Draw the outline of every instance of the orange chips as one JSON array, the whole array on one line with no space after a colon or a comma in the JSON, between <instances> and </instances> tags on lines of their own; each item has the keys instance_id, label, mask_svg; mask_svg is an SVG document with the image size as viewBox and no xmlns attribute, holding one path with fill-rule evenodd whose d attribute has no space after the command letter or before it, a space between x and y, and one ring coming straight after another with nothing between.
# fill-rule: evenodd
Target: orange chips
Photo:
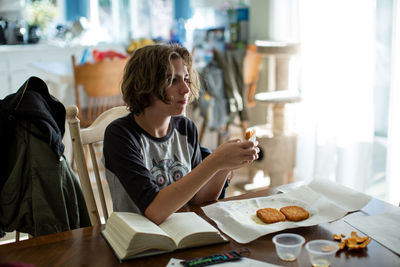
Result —
<instances>
[{"instance_id":1,"label":"orange chips","mask_svg":"<svg viewBox=\"0 0 400 267\"><path fill-rule=\"evenodd\" d=\"M359 236L356 231L352 231L350 237L342 240L343 239L341 238L346 236L344 234L338 235L334 234L334 240L342 242L338 244L340 250L342 250L346 248L346 247L350 250L352 250L366 248L369 243L370 243L371 239L371 238L367 236L363 237Z\"/></svg>"}]
</instances>

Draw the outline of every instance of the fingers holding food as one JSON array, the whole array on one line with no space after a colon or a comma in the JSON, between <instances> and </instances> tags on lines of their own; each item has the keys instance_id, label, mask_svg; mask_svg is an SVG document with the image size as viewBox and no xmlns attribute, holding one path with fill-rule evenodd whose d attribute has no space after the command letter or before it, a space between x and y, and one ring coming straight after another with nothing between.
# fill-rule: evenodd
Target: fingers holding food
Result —
<instances>
[{"instance_id":1,"label":"fingers holding food","mask_svg":"<svg viewBox=\"0 0 400 267\"><path fill-rule=\"evenodd\" d=\"M258 146L258 141L256 141L256 131L254 128L246 131L245 138L246 141L252 141L252 149L248 152L251 153L252 158L249 162L249 163L259 158L258 154L260 150L257 146ZM245 145L248 146L248 143Z\"/></svg>"}]
</instances>

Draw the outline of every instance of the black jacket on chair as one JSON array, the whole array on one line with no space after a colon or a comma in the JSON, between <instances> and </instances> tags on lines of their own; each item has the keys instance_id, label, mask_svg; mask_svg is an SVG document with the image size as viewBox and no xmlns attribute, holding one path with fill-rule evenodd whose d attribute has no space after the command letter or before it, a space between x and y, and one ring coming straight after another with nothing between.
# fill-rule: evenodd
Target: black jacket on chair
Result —
<instances>
[{"instance_id":1,"label":"black jacket on chair","mask_svg":"<svg viewBox=\"0 0 400 267\"><path fill-rule=\"evenodd\" d=\"M0 165L0 228L6 231L12 231L16 230L36 236L69 230L91 225L79 182L70 167L63 155L64 147L62 140L65 129L65 107L55 98L49 94L48 89L44 81L36 77L30 77L21 87L17 93L8 96L0 102Z\"/></svg>"}]
</instances>

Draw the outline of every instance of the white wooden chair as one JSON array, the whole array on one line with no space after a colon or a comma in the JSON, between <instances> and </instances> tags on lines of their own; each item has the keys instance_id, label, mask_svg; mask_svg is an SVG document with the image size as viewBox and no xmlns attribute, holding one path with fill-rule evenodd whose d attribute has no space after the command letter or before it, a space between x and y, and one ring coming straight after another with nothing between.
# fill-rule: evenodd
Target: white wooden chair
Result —
<instances>
[{"instance_id":1,"label":"white wooden chair","mask_svg":"<svg viewBox=\"0 0 400 267\"><path fill-rule=\"evenodd\" d=\"M74 158L83 193L92 225L101 224L100 215L97 207L91 182L86 159L84 153L84 146L88 145L92 167L96 182L103 215L106 221L108 218L108 213L99 171L99 167L94 148L94 144L102 142L104 139L104 135L105 129L112 121L129 113L128 109L124 106L115 107L105 111L87 128L80 128L80 121L78 118L78 110L77 106L73 105L67 108L67 118L70 129Z\"/></svg>"}]
</instances>

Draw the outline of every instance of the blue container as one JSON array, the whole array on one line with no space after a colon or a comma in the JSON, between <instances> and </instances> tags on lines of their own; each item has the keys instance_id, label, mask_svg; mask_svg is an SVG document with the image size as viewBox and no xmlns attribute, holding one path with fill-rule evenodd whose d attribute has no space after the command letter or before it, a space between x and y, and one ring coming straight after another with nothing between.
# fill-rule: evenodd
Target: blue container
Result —
<instances>
[{"instance_id":1,"label":"blue container","mask_svg":"<svg viewBox=\"0 0 400 267\"><path fill-rule=\"evenodd\" d=\"M248 21L249 19L249 8L245 7L246 8L238 8L237 11L237 20L240 21Z\"/></svg>"}]
</instances>

